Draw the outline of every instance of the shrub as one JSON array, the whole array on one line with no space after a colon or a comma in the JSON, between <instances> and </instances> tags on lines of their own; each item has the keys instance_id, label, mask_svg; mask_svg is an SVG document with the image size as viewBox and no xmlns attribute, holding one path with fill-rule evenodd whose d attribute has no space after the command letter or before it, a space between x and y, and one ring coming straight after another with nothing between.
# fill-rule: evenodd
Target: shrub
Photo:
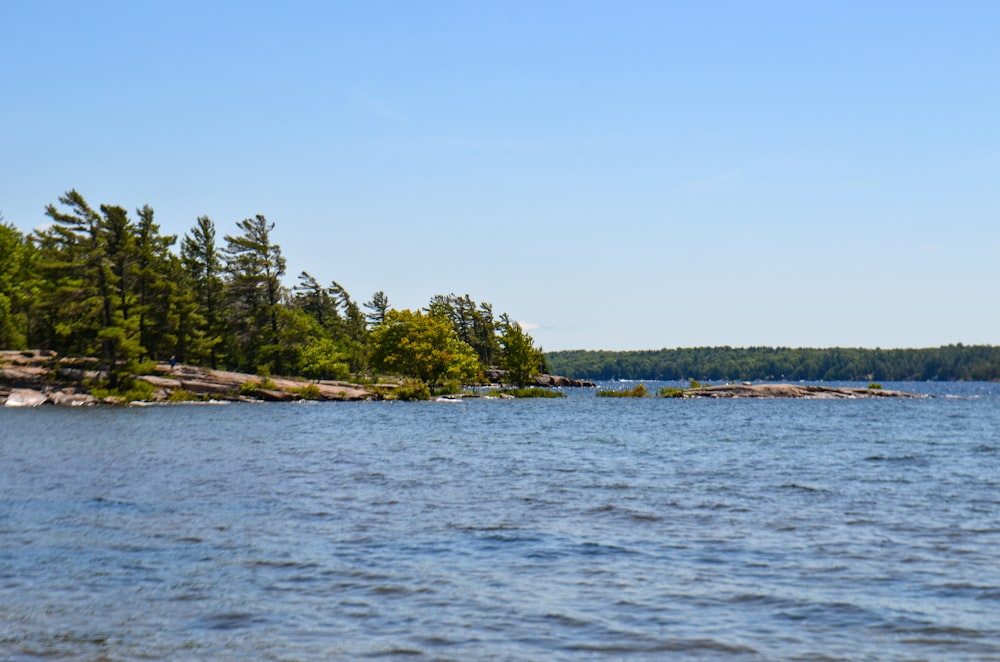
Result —
<instances>
[{"instance_id":1,"label":"shrub","mask_svg":"<svg viewBox=\"0 0 1000 662\"><path fill-rule=\"evenodd\" d=\"M201 395L191 392L181 388L179 388L172 391L168 397L166 402L183 402L200 401L204 399Z\"/></svg>"},{"instance_id":2,"label":"shrub","mask_svg":"<svg viewBox=\"0 0 1000 662\"><path fill-rule=\"evenodd\" d=\"M138 380L123 380L118 388L114 389L107 388L107 382L100 382L95 386L90 389L91 395L99 399L103 400L110 397L123 402L146 401L152 401L154 389L153 385L147 382Z\"/></svg>"},{"instance_id":3,"label":"shrub","mask_svg":"<svg viewBox=\"0 0 1000 662\"><path fill-rule=\"evenodd\" d=\"M676 387L661 387L658 393L659 397L668 398L680 398L684 397L685 389Z\"/></svg>"},{"instance_id":4,"label":"shrub","mask_svg":"<svg viewBox=\"0 0 1000 662\"><path fill-rule=\"evenodd\" d=\"M429 387L422 380L411 378L405 380L397 387L386 393L386 399L413 401L420 400L428 400L432 397Z\"/></svg>"},{"instance_id":5,"label":"shrub","mask_svg":"<svg viewBox=\"0 0 1000 662\"><path fill-rule=\"evenodd\" d=\"M510 395L516 398L557 398L566 397L565 393L559 391L538 387L529 387L527 388L504 389L496 391L496 393Z\"/></svg>"},{"instance_id":6,"label":"shrub","mask_svg":"<svg viewBox=\"0 0 1000 662\"><path fill-rule=\"evenodd\" d=\"M239 390L239 394L243 396L256 398L260 396L262 385L260 381L252 381L247 381L241 384Z\"/></svg>"},{"instance_id":7,"label":"shrub","mask_svg":"<svg viewBox=\"0 0 1000 662\"><path fill-rule=\"evenodd\" d=\"M883 388L881 383L875 382L870 382L867 387L868 389L875 390L880 390Z\"/></svg>"},{"instance_id":8,"label":"shrub","mask_svg":"<svg viewBox=\"0 0 1000 662\"><path fill-rule=\"evenodd\" d=\"M631 389L623 391L609 390L604 390L598 391L596 395L599 397L627 397L642 398L650 396L648 390L644 384L639 384Z\"/></svg>"},{"instance_id":9,"label":"shrub","mask_svg":"<svg viewBox=\"0 0 1000 662\"><path fill-rule=\"evenodd\" d=\"M296 395L301 399L306 400L317 400L321 399L321 393L319 387L315 384L306 384L299 388L293 389L292 393Z\"/></svg>"}]
</instances>

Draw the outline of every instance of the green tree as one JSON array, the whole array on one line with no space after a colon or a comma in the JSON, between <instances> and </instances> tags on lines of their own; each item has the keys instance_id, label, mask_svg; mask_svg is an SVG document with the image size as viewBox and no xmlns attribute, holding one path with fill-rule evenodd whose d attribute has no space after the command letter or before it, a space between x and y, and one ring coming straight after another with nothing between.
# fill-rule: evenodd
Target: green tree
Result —
<instances>
[{"instance_id":1,"label":"green tree","mask_svg":"<svg viewBox=\"0 0 1000 662\"><path fill-rule=\"evenodd\" d=\"M225 332L223 327L224 311L224 283L222 278L223 268L221 256L216 244L216 233L214 224L208 216L200 216L188 235L184 236L181 247L181 256L185 277L185 286L193 295L195 305L188 315L181 317L182 323L180 327L178 356L183 360L191 359L197 361L207 359L213 369L218 367L222 339Z\"/></svg>"},{"instance_id":2,"label":"green tree","mask_svg":"<svg viewBox=\"0 0 1000 662\"><path fill-rule=\"evenodd\" d=\"M541 370L544 360L542 352L534 346L533 338L525 332L519 323L510 320L507 315L502 315L501 320L501 333L499 342L502 348L501 367L507 370L511 381L519 387L532 383L533 379Z\"/></svg>"},{"instance_id":3,"label":"green tree","mask_svg":"<svg viewBox=\"0 0 1000 662\"><path fill-rule=\"evenodd\" d=\"M136 319L130 316L134 300L131 287L132 267L135 255L135 228L122 207L102 205L100 214L93 210L76 190L72 190L59 198L66 211L49 204L45 212L53 221L53 225L37 234L40 255L39 268L44 281L38 292L38 305L49 346L60 351L82 355L97 355L105 362L112 388L117 388L120 376L129 371L131 362L141 354Z\"/></svg>"},{"instance_id":4,"label":"green tree","mask_svg":"<svg viewBox=\"0 0 1000 662\"><path fill-rule=\"evenodd\" d=\"M500 352L497 336L497 330L491 305L484 303L479 305L467 294L461 297L454 294L433 296L427 310L430 314L448 319L460 340L470 345L476 353L482 366L486 368L495 365Z\"/></svg>"},{"instance_id":5,"label":"green tree","mask_svg":"<svg viewBox=\"0 0 1000 662\"><path fill-rule=\"evenodd\" d=\"M338 301L332 289L324 287L308 272L303 271L299 276L299 282L293 289L293 300L296 306L312 317L323 329L336 332L341 324L342 320L338 308Z\"/></svg>"},{"instance_id":6,"label":"green tree","mask_svg":"<svg viewBox=\"0 0 1000 662\"><path fill-rule=\"evenodd\" d=\"M371 365L377 370L406 377L415 377L429 384L444 384L454 382L472 383L478 376L478 361L475 353L469 345L460 340L447 320L420 312L388 310L384 323L371 331Z\"/></svg>"},{"instance_id":7,"label":"green tree","mask_svg":"<svg viewBox=\"0 0 1000 662\"><path fill-rule=\"evenodd\" d=\"M271 234L275 226L261 214L253 218L236 223L242 233L234 236L226 234L225 267L231 337L233 342L233 355L239 368L252 371L262 364L262 354L273 353L275 348L264 349L277 344L279 332L278 318L282 292L281 277L285 272L285 260L278 245L272 241ZM288 366L276 365L272 369L283 370Z\"/></svg>"},{"instance_id":8,"label":"green tree","mask_svg":"<svg viewBox=\"0 0 1000 662\"><path fill-rule=\"evenodd\" d=\"M136 210L138 219L135 232L134 243L133 287L135 294L135 314L138 318L139 336L140 343L149 355L162 360L176 353L179 339L181 313L179 309L185 296L183 279L179 278L180 272L177 257L169 251L176 242L176 235L162 235L154 219L154 211L149 205Z\"/></svg>"},{"instance_id":9,"label":"green tree","mask_svg":"<svg viewBox=\"0 0 1000 662\"><path fill-rule=\"evenodd\" d=\"M34 264L36 253L34 247L22 233L14 227L3 222L2 214L0 214L0 348L19 349L26 348L29 335L29 305L34 284Z\"/></svg>"},{"instance_id":10,"label":"green tree","mask_svg":"<svg viewBox=\"0 0 1000 662\"><path fill-rule=\"evenodd\" d=\"M383 291L378 291L373 294L371 301L362 303L364 307L371 311L365 316L370 327L376 327L382 324L385 320L386 314L390 307L388 298Z\"/></svg>"}]
</instances>

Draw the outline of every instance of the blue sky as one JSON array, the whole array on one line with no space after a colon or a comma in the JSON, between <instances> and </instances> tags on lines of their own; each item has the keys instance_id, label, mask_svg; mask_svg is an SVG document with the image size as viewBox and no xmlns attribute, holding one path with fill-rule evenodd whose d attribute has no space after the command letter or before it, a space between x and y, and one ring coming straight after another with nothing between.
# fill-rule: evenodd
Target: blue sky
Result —
<instances>
[{"instance_id":1,"label":"blue sky","mask_svg":"<svg viewBox=\"0 0 1000 662\"><path fill-rule=\"evenodd\" d=\"M420 308L436 293L467 294L523 321L544 349L639 349L711 345L922 347L954 342L1000 344L1000 38L1000 2L600 2L576 1L140 2L5 2L0 2L0 206L6 221L26 231L45 222L44 207L74 187L93 204L152 205L163 231L183 235L201 214L212 217L221 236L258 212L276 223L275 236L288 261L287 286L305 269L325 283L336 279L360 302L382 289L394 307Z\"/></svg>"}]
</instances>

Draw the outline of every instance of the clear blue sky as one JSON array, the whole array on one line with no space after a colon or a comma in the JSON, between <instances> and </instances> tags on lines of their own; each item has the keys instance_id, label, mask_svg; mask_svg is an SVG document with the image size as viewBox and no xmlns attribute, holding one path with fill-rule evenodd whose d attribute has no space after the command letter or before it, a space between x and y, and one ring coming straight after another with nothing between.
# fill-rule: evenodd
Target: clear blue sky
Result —
<instances>
[{"instance_id":1,"label":"clear blue sky","mask_svg":"<svg viewBox=\"0 0 1000 662\"><path fill-rule=\"evenodd\" d=\"M1000 344L1000 2L781 2L561 1L75 2L0 0L0 213L25 232L45 222L44 207L74 187L93 204L152 205L163 231L183 235L201 214L213 218L220 235L234 232L236 221L261 213L271 220L288 263L287 286L305 269L325 283L336 279L360 302L383 289L394 307L422 308L435 293L469 294L524 322L544 349L633 349L709 345L924 347L953 342Z\"/></svg>"}]
</instances>

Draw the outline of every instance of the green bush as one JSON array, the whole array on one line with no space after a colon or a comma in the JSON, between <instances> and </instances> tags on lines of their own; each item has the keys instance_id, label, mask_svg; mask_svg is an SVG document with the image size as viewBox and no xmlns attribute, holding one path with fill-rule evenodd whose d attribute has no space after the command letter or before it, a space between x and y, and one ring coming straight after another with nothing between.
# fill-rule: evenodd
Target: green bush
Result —
<instances>
[{"instance_id":1,"label":"green bush","mask_svg":"<svg viewBox=\"0 0 1000 662\"><path fill-rule=\"evenodd\" d=\"M870 382L867 387L868 389L875 390L880 390L883 388L881 383L875 382Z\"/></svg>"},{"instance_id":2,"label":"green bush","mask_svg":"<svg viewBox=\"0 0 1000 662\"><path fill-rule=\"evenodd\" d=\"M191 392L181 388L179 388L172 391L168 397L166 402L185 402L200 401L204 399L201 395Z\"/></svg>"},{"instance_id":3,"label":"green bush","mask_svg":"<svg viewBox=\"0 0 1000 662\"><path fill-rule=\"evenodd\" d=\"M680 398L684 397L686 389L675 387L661 387L658 393L658 397L669 398Z\"/></svg>"},{"instance_id":4,"label":"green bush","mask_svg":"<svg viewBox=\"0 0 1000 662\"><path fill-rule=\"evenodd\" d=\"M111 389L107 387L107 382L99 382L97 385L90 388L90 393L95 397L102 400L110 397L125 402L143 401L144 402L153 400L154 387L150 383L143 381L130 379L122 382L119 387L115 389Z\"/></svg>"},{"instance_id":5,"label":"green bush","mask_svg":"<svg viewBox=\"0 0 1000 662\"><path fill-rule=\"evenodd\" d=\"M240 385L239 392L241 396L251 397L255 398L259 397L261 393L262 385L260 381L246 381Z\"/></svg>"},{"instance_id":6,"label":"green bush","mask_svg":"<svg viewBox=\"0 0 1000 662\"><path fill-rule=\"evenodd\" d=\"M299 388L293 389L292 393L296 395L301 399L306 400L317 400L321 399L321 393L319 387L315 384L306 384Z\"/></svg>"},{"instance_id":7,"label":"green bush","mask_svg":"<svg viewBox=\"0 0 1000 662\"><path fill-rule=\"evenodd\" d=\"M648 390L644 384L639 384L631 389L622 391L614 390L599 390L596 395L599 397L623 397L644 398L649 396Z\"/></svg>"},{"instance_id":8,"label":"green bush","mask_svg":"<svg viewBox=\"0 0 1000 662\"><path fill-rule=\"evenodd\" d=\"M415 401L420 400L429 400L431 396L430 388L421 379L410 378L404 380L400 385L386 393L386 399L397 400Z\"/></svg>"},{"instance_id":9,"label":"green bush","mask_svg":"<svg viewBox=\"0 0 1000 662\"><path fill-rule=\"evenodd\" d=\"M557 398L566 397L565 393L559 391L538 387L529 387L527 388L504 389L496 391L496 393L510 395L516 398Z\"/></svg>"}]
</instances>

